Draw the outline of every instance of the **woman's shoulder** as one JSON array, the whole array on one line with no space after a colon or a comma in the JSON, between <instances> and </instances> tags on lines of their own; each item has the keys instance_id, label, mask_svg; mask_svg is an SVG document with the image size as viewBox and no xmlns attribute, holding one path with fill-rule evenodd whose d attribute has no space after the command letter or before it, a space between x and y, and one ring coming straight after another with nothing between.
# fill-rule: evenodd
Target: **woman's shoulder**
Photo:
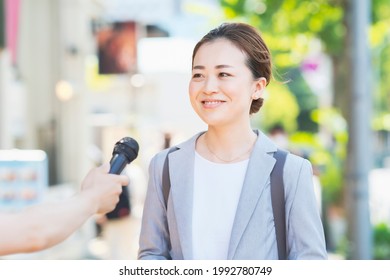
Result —
<instances>
[{"instance_id":1,"label":"woman's shoulder","mask_svg":"<svg viewBox=\"0 0 390 280\"><path fill-rule=\"evenodd\" d=\"M288 151L288 154L286 160L286 164L288 164L290 166L294 166L298 168L299 168L304 164L310 164L310 161L307 159L298 154L297 154L292 151Z\"/></svg>"},{"instance_id":2,"label":"woman's shoulder","mask_svg":"<svg viewBox=\"0 0 390 280\"><path fill-rule=\"evenodd\" d=\"M171 148L167 148L163 150L156 153L151 159L150 163L150 167L152 167L155 169L161 169L163 166L165 160L167 156L170 149Z\"/></svg>"},{"instance_id":3,"label":"woman's shoulder","mask_svg":"<svg viewBox=\"0 0 390 280\"><path fill-rule=\"evenodd\" d=\"M305 188L309 186L312 186L313 182L312 177L313 179L313 175L312 166L310 161L298 155L293 153L289 153L286 159L283 173L283 177L285 186L287 193L296 193L297 187Z\"/></svg>"},{"instance_id":4,"label":"woman's shoulder","mask_svg":"<svg viewBox=\"0 0 390 280\"><path fill-rule=\"evenodd\" d=\"M161 166L163 165L168 155L169 154L181 150L179 151L186 152L193 152L195 149L195 145L196 139L203 133L201 132L200 132L187 139L186 140L160 151L153 156L152 161L153 162L158 165Z\"/></svg>"},{"instance_id":5,"label":"woman's shoulder","mask_svg":"<svg viewBox=\"0 0 390 280\"><path fill-rule=\"evenodd\" d=\"M289 152L286 158L285 168L290 169L295 172L299 172L302 168L312 168L309 160L299 155L292 152Z\"/></svg>"}]
</instances>

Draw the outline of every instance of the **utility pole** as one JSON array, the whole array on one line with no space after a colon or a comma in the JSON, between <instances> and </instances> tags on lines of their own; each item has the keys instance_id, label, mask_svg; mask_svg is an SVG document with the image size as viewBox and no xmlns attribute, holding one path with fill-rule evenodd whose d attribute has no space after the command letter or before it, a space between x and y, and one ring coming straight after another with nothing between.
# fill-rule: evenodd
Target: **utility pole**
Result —
<instances>
[{"instance_id":1,"label":"utility pole","mask_svg":"<svg viewBox=\"0 0 390 280\"><path fill-rule=\"evenodd\" d=\"M347 179L347 203L350 249L348 258L353 259L362 259L366 260L372 258L372 239L368 200L369 186L368 176L372 165L371 115L372 101L372 80L371 61L368 37L368 30L370 22L371 0L349 0L349 16L348 20L350 36L350 40L348 43L349 54L350 76L349 82L351 83L350 102L349 131Z\"/></svg>"}]
</instances>

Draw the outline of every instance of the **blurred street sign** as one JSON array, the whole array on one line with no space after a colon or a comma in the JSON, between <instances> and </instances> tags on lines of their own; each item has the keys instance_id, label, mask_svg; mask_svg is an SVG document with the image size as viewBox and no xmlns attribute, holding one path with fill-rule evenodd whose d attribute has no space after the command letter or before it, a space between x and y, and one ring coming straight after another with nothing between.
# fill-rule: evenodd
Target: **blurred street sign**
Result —
<instances>
[{"instance_id":1,"label":"blurred street sign","mask_svg":"<svg viewBox=\"0 0 390 280\"><path fill-rule=\"evenodd\" d=\"M45 152L40 150L0 150L0 211L16 210L28 205L34 204L41 201L45 192L48 187L48 167L47 156Z\"/></svg>"}]
</instances>

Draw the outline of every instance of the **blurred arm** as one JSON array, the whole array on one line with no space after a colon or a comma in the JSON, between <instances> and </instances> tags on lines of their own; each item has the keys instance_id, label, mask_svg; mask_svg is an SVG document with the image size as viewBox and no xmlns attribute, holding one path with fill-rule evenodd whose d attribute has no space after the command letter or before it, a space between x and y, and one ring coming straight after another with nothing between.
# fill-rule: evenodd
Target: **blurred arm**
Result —
<instances>
[{"instance_id":1,"label":"blurred arm","mask_svg":"<svg viewBox=\"0 0 390 280\"><path fill-rule=\"evenodd\" d=\"M107 174L108 170L108 165L92 169L85 178L82 184L81 191L76 194L72 197L59 202L36 205L26 208L22 211L17 213L0 213L0 255L27 252L32 252L48 248L64 240L76 230L90 217L96 213L102 214L113 210L119 199L119 195L122 190L122 185L128 185L128 177L121 175L117 175Z\"/></svg>"}]
</instances>

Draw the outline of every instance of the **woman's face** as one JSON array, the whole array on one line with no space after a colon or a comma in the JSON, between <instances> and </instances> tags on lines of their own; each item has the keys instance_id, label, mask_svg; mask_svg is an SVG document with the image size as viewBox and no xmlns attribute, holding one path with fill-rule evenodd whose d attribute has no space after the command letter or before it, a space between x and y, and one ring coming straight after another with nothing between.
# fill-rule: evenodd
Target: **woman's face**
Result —
<instances>
[{"instance_id":1,"label":"woman's face","mask_svg":"<svg viewBox=\"0 0 390 280\"><path fill-rule=\"evenodd\" d=\"M265 86L265 78L254 80L251 72L246 63L246 54L227 39L218 39L209 43L206 43L199 48L194 58L193 62L192 77L189 86L190 101L195 111L203 121L212 126L221 125L228 125L233 123L249 121L249 111L253 98L259 97Z\"/></svg>"}]
</instances>

